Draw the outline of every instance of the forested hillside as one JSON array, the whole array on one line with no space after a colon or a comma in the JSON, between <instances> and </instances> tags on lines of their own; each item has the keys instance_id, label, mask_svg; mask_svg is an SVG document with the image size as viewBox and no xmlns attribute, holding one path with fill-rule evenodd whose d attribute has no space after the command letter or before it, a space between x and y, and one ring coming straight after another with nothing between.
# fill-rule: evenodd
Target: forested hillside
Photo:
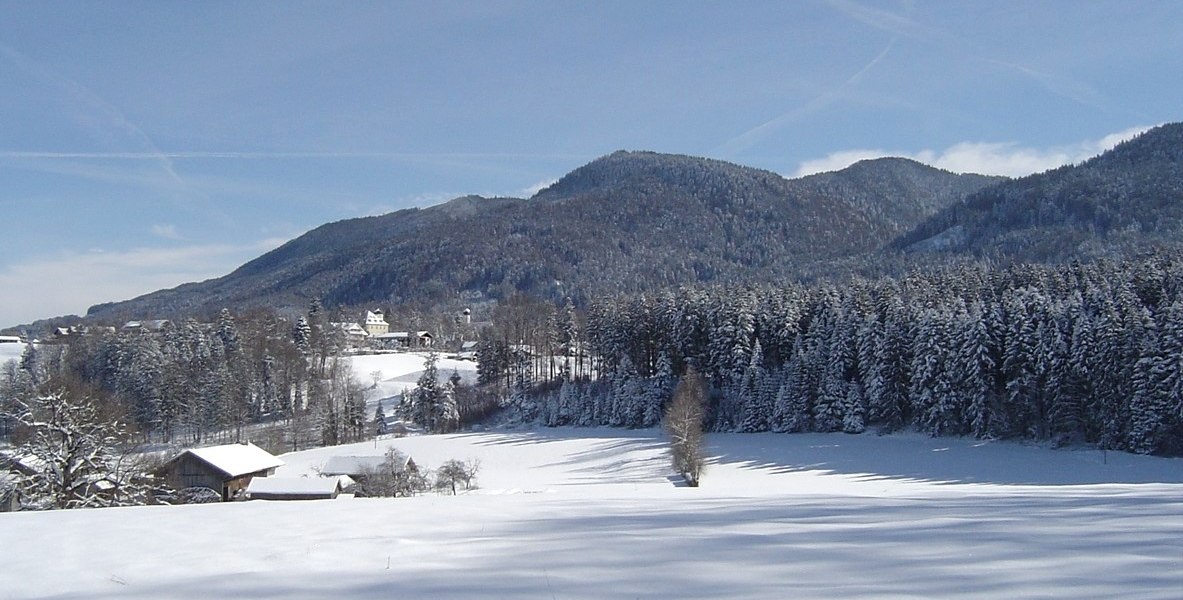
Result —
<instances>
[{"instance_id":1,"label":"forested hillside","mask_svg":"<svg viewBox=\"0 0 1183 600\"><path fill-rule=\"evenodd\" d=\"M617 152L577 169L531 199L462 197L442 205L326 224L250 262L225 277L157 292L131 301L93 307L88 316L104 319L214 315L222 308L240 309L255 306L301 309L315 296L328 307L371 303L432 305L459 297L500 300L519 292L557 301L570 296L580 306L596 295L654 289L683 284L772 282L826 270L825 261L872 253L943 207L994 182L998 178L953 174L902 159L871 160L842 171L793 180L768 172L714 160L643 152Z\"/></svg>"},{"instance_id":2,"label":"forested hillside","mask_svg":"<svg viewBox=\"0 0 1183 600\"><path fill-rule=\"evenodd\" d=\"M1183 240L1183 123L1163 125L1079 165L1065 167L1000 184L974 193L928 219L916 230L900 238L894 246L919 251L943 251L1008 262L1052 262L1075 258L1117 257L1158 247L1178 247Z\"/></svg>"}]
</instances>

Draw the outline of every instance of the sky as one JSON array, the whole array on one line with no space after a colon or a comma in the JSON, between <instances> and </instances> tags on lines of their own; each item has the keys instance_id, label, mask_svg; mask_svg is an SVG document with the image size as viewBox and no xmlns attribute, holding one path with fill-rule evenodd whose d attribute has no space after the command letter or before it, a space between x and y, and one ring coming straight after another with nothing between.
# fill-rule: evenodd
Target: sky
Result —
<instances>
[{"instance_id":1,"label":"sky","mask_svg":"<svg viewBox=\"0 0 1183 600\"><path fill-rule=\"evenodd\" d=\"M66 314L84 314L89 306L220 275L324 222L433 205L465 194L528 196L571 170L616 150L649 150L718 158L791 176L842 168L859 159L890 155L910 157L948 170L1019 176L1086 159L1153 125L1180 120L1183 75L1183 2L810 0L729 3L604 1L356 2L32 2L0 0L0 226L6 239L0 257L0 328Z\"/></svg>"}]
</instances>

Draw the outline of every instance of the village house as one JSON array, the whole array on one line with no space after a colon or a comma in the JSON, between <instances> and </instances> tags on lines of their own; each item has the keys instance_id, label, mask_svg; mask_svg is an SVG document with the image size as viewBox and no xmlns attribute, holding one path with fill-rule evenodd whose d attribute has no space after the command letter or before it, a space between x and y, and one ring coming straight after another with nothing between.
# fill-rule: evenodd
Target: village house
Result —
<instances>
[{"instance_id":1,"label":"village house","mask_svg":"<svg viewBox=\"0 0 1183 600\"><path fill-rule=\"evenodd\" d=\"M480 342L478 341L465 341L461 343L458 353L452 356L459 360L477 361L477 352Z\"/></svg>"},{"instance_id":2,"label":"village house","mask_svg":"<svg viewBox=\"0 0 1183 600\"><path fill-rule=\"evenodd\" d=\"M374 456L331 456L320 471L321 476L334 477L346 475L358 482L364 481L368 473L372 473L382 467L385 458L382 454ZM401 466L405 468L409 464L413 471L414 463L408 456L407 463Z\"/></svg>"},{"instance_id":3,"label":"village house","mask_svg":"<svg viewBox=\"0 0 1183 600\"><path fill-rule=\"evenodd\" d=\"M163 332L166 327L170 324L170 320L161 319L156 320L134 321L128 321L121 327L121 331L126 332L155 333Z\"/></svg>"},{"instance_id":4,"label":"village house","mask_svg":"<svg viewBox=\"0 0 1183 600\"><path fill-rule=\"evenodd\" d=\"M346 343L350 347L358 347L364 344L370 336L369 332L361 325L355 322L336 322L329 325L337 328L344 334Z\"/></svg>"},{"instance_id":5,"label":"village house","mask_svg":"<svg viewBox=\"0 0 1183 600\"><path fill-rule=\"evenodd\" d=\"M429 348L433 346L434 339L432 335L427 331L410 332L406 331L396 331L370 337L377 347L385 349L398 349Z\"/></svg>"},{"instance_id":6,"label":"village house","mask_svg":"<svg viewBox=\"0 0 1183 600\"><path fill-rule=\"evenodd\" d=\"M63 341L84 336L93 336L112 335L116 333L116 328L109 326L90 326L73 325L66 327L56 327L51 332L50 341ZM131 322L134 323L141 323L142 328L142 322Z\"/></svg>"},{"instance_id":7,"label":"village house","mask_svg":"<svg viewBox=\"0 0 1183 600\"><path fill-rule=\"evenodd\" d=\"M281 460L262 449L248 442L186 450L169 461L163 468L166 481L177 490L194 487L206 487L220 493L224 502L232 500L248 487L253 478L273 475L276 468L284 464Z\"/></svg>"},{"instance_id":8,"label":"village house","mask_svg":"<svg viewBox=\"0 0 1183 600\"><path fill-rule=\"evenodd\" d=\"M389 326L382 311L377 309L376 311L367 311L365 315L364 330L371 336L377 336L389 333Z\"/></svg>"},{"instance_id":9,"label":"village house","mask_svg":"<svg viewBox=\"0 0 1183 600\"><path fill-rule=\"evenodd\" d=\"M386 457L382 455L372 455L368 456L332 456L319 471L323 477L339 478L344 476L360 484L364 484L369 475L384 467ZM418 468L413 459L404 455L402 463L393 466L393 473L413 473L418 472Z\"/></svg>"}]
</instances>

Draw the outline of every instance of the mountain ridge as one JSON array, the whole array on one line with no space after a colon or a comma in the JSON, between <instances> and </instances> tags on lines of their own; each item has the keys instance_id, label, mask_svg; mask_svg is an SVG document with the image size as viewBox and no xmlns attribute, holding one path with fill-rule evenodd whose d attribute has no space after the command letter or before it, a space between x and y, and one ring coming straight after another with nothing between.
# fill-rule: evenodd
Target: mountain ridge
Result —
<instances>
[{"instance_id":1,"label":"mountain ridge","mask_svg":"<svg viewBox=\"0 0 1183 600\"><path fill-rule=\"evenodd\" d=\"M907 269L948 260L1059 261L1077 257L1096 258L1178 244L1183 235L1183 123L1157 127L1090 160L1017 179L952 173L905 158L869 159L835 171L790 179L773 172L714 159L646 151L615 151L578 167L529 198L459 197L438 205L324 224L219 278L162 290L123 302L95 305L87 314L91 319L170 317L260 306L300 310L314 297L329 306L394 305L500 300L520 292L555 301L570 297L578 304L596 295L639 292L679 285L762 283Z\"/></svg>"}]
</instances>

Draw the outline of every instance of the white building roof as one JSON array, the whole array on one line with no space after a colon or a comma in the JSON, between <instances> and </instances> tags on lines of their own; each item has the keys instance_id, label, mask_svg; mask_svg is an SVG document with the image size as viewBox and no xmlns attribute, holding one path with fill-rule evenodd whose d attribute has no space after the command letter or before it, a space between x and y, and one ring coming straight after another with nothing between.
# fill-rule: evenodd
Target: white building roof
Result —
<instances>
[{"instance_id":1,"label":"white building roof","mask_svg":"<svg viewBox=\"0 0 1183 600\"><path fill-rule=\"evenodd\" d=\"M386 457L380 455L378 456L333 456L328 460L320 471L322 475L347 475L360 474L370 470L374 470L381 466Z\"/></svg>"},{"instance_id":2,"label":"white building roof","mask_svg":"<svg viewBox=\"0 0 1183 600\"><path fill-rule=\"evenodd\" d=\"M369 335L367 331L359 324L355 322L345 322L341 323L331 323L331 325L337 327L347 334L364 337Z\"/></svg>"},{"instance_id":3,"label":"white building roof","mask_svg":"<svg viewBox=\"0 0 1183 600\"><path fill-rule=\"evenodd\" d=\"M248 485L246 492L248 496L254 494L312 495L328 495L339 490L340 483L338 479L334 478L304 477L255 477Z\"/></svg>"},{"instance_id":4,"label":"white building roof","mask_svg":"<svg viewBox=\"0 0 1183 600\"><path fill-rule=\"evenodd\" d=\"M230 477L234 477L271 469L284 465L283 461L251 443L247 442L186 450L192 454Z\"/></svg>"},{"instance_id":5,"label":"white building roof","mask_svg":"<svg viewBox=\"0 0 1183 600\"><path fill-rule=\"evenodd\" d=\"M373 336L378 339L407 339L409 336L409 332L403 331L397 332L390 332Z\"/></svg>"}]
</instances>

